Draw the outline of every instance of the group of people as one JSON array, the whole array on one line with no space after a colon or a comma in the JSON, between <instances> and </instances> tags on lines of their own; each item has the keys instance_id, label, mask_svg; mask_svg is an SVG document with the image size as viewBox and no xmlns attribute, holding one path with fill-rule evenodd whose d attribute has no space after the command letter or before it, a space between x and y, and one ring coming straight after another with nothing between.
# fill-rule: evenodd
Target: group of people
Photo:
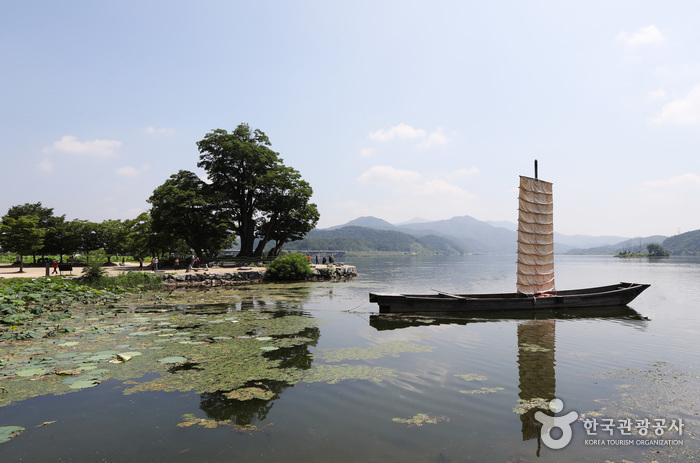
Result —
<instances>
[{"instance_id":1,"label":"group of people","mask_svg":"<svg viewBox=\"0 0 700 463\"><path fill-rule=\"evenodd\" d=\"M330 254L327 259L326 256L322 256L322 261L321 263L325 265L326 263L330 264L334 264L334 259L332 254ZM315 256L315 263L319 265L319 257L317 253ZM309 263L311 262L311 258L310 254L307 254L307 259Z\"/></svg>"},{"instance_id":2,"label":"group of people","mask_svg":"<svg viewBox=\"0 0 700 463\"><path fill-rule=\"evenodd\" d=\"M200 268L200 259L196 256L192 256L191 262L188 267L188 271L194 268L196 269ZM150 263L150 267L153 272L157 271L159 266L159 260L157 257L153 257ZM176 257L174 260L174 270L180 270L180 259ZM139 270L143 270L143 258L138 258L139 266Z\"/></svg>"}]
</instances>

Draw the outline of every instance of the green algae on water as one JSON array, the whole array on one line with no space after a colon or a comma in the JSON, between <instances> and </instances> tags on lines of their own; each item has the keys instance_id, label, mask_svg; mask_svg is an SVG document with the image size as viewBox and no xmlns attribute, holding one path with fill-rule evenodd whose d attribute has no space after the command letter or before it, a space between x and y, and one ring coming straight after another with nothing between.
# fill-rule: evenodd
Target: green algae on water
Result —
<instances>
[{"instance_id":1,"label":"green algae on water","mask_svg":"<svg viewBox=\"0 0 700 463\"><path fill-rule=\"evenodd\" d=\"M450 421L450 418L443 416L434 417L424 413L420 413L410 418L393 418L392 421L399 423L406 424L410 427L415 426L422 426L426 424L436 424L439 422Z\"/></svg>"},{"instance_id":2,"label":"green algae on water","mask_svg":"<svg viewBox=\"0 0 700 463\"><path fill-rule=\"evenodd\" d=\"M409 352L413 353L430 352L434 349L430 346L426 346L402 341L393 341L374 345L366 348L360 348L352 347L336 349L324 349L320 350L320 358L327 362L337 362L351 360L361 360L376 359L389 356L396 357L400 354Z\"/></svg>"},{"instance_id":3,"label":"green algae on water","mask_svg":"<svg viewBox=\"0 0 700 463\"><path fill-rule=\"evenodd\" d=\"M481 395L485 394L489 394L497 392L498 392L505 389L501 387L493 387L489 388L487 387L483 387L479 389L469 390L461 390L460 393L465 394L477 394Z\"/></svg>"},{"instance_id":4,"label":"green algae on water","mask_svg":"<svg viewBox=\"0 0 700 463\"><path fill-rule=\"evenodd\" d=\"M335 384L341 381L348 380L370 380L376 382L381 382L384 378L397 376L395 370L381 367L373 367L358 365L350 365L343 364L339 365L318 365L309 370L304 373L302 381L310 383L317 382L324 382L330 384Z\"/></svg>"},{"instance_id":5,"label":"green algae on water","mask_svg":"<svg viewBox=\"0 0 700 463\"><path fill-rule=\"evenodd\" d=\"M455 374L454 376L458 377L466 381L486 381L488 377L481 375L479 375L474 373L471 373L467 374Z\"/></svg>"}]
</instances>

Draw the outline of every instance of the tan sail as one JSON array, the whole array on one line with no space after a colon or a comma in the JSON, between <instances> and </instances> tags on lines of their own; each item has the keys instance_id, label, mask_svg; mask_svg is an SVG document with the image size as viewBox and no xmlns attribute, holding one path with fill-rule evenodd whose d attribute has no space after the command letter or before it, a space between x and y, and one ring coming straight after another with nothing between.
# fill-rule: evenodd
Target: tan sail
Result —
<instances>
[{"instance_id":1,"label":"tan sail","mask_svg":"<svg viewBox=\"0 0 700 463\"><path fill-rule=\"evenodd\" d=\"M530 295L539 293L556 291L554 280L553 223L553 206L552 183L521 176L520 181L518 236L517 292Z\"/></svg>"}]
</instances>

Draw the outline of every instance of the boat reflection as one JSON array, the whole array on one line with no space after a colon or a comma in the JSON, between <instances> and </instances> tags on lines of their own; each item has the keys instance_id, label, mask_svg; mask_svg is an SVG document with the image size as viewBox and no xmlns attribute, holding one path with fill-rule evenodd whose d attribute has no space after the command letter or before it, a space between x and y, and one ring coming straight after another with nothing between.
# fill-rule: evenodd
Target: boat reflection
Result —
<instances>
[{"instance_id":1,"label":"boat reflection","mask_svg":"<svg viewBox=\"0 0 700 463\"><path fill-rule=\"evenodd\" d=\"M486 313L481 314L467 313L462 316L454 314L432 314L428 315L406 314L379 314L370 316L370 325L378 330L390 330L421 326L449 324L465 325L472 323L501 322L508 320L517 320L517 340L518 350L517 359L519 379L519 405L522 439L525 441L537 438L537 456L539 456L542 443L540 432L543 425L535 419L535 412L540 411L554 417L548 406L549 402L556 398L555 352L556 338L556 324L558 320L591 319L600 319L624 324L636 329L645 330L649 319L627 306L618 306L596 309L586 309L558 311L539 311L524 313L520 310L509 313L500 312L497 316Z\"/></svg>"},{"instance_id":2,"label":"boat reflection","mask_svg":"<svg viewBox=\"0 0 700 463\"><path fill-rule=\"evenodd\" d=\"M581 309L526 311L519 310L507 311L500 311L496 314L492 311L484 312L409 314L405 313L399 314L370 314L370 325L379 331L421 326L450 324L463 325L474 323L496 322L512 320L562 320L585 319L603 319L628 324L632 327L644 330L649 319L627 305L606 307Z\"/></svg>"}]
</instances>

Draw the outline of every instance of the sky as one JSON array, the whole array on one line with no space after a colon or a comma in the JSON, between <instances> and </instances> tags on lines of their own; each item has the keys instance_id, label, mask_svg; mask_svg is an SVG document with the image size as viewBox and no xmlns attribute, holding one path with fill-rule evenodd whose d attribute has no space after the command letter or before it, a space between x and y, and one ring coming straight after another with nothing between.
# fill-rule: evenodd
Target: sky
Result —
<instances>
[{"instance_id":1,"label":"sky","mask_svg":"<svg viewBox=\"0 0 700 463\"><path fill-rule=\"evenodd\" d=\"M132 1L38 1L4 2L0 7L0 179L0 216L14 205L39 202L70 220L130 219L147 210L151 192L179 170L190 170L203 177L196 142L215 129L233 130L242 122L265 133L286 165L296 168L311 186L321 215L318 228L340 225L361 216L374 216L396 224L414 219L439 220L466 215L482 220L516 222L518 175L534 176L533 161L539 160L539 178L554 183L555 231L569 235L668 236L700 228L700 30L697 26L700 3L693 1L428 1L394 0Z\"/></svg>"}]
</instances>

